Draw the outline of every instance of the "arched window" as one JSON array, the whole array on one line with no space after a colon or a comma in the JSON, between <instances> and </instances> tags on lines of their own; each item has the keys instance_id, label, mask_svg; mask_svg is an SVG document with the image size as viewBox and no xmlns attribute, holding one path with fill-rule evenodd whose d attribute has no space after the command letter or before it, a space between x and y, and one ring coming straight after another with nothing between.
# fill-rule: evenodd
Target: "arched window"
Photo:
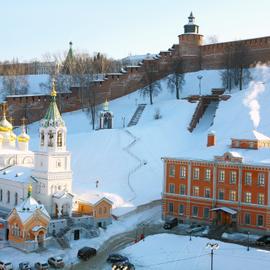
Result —
<instances>
[{"instance_id":1,"label":"arched window","mask_svg":"<svg viewBox=\"0 0 270 270\"><path fill-rule=\"evenodd\" d=\"M10 191L7 191L7 203L10 203Z\"/></svg>"},{"instance_id":2,"label":"arched window","mask_svg":"<svg viewBox=\"0 0 270 270\"><path fill-rule=\"evenodd\" d=\"M44 146L44 142L45 138L44 131L41 131L41 136L40 134L41 138L40 145L43 146Z\"/></svg>"},{"instance_id":3,"label":"arched window","mask_svg":"<svg viewBox=\"0 0 270 270\"><path fill-rule=\"evenodd\" d=\"M4 200L3 199L3 191L4 190L0 189L0 201Z\"/></svg>"},{"instance_id":4,"label":"arched window","mask_svg":"<svg viewBox=\"0 0 270 270\"><path fill-rule=\"evenodd\" d=\"M15 206L18 205L18 193L16 191L15 196Z\"/></svg>"},{"instance_id":5,"label":"arched window","mask_svg":"<svg viewBox=\"0 0 270 270\"><path fill-rule=\"evenodd\" d=\"M58 131L57 134L57 145L58 147L62 147L63 143L63 136L62 131Z\"/></svg>"},{"instance_id":6,"label":"arched window","mask_svg":"<svg viewBox=\"0 0 270 270\"><path fill-rule=\"evenodd\" d=\"M54 143L53 141L54 137L52 130L50 130L48 134L48 147L53 147Z\"/></svg>"},{"instance_id":7,"label":"arched window","mask_svg":"<svg viewBox=\"0 0 270 270\"><path fill-rule=\"evenodd\" d=\"M59 192L61 189L61 185L59 185L58 188Z\"/></svg>"}]
</instances>

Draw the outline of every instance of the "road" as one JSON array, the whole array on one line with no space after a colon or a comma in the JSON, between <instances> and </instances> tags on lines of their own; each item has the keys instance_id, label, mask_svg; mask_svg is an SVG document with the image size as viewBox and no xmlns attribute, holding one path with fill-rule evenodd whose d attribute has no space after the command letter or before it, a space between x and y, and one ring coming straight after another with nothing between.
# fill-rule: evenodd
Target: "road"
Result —
<instances>
[{"instance_id":1,"label":"road","mask_svg":"<svg viewBox=\"0 0 270 270\"><path fill-rule=\"evenodd\" d=\"M140 223L137 228L137 229L126 232L113 236L109 240L105 241L98 251L97 255L89 260L89 261L78 264L68 269L75 269L84 270L88 269L95 270L110 270L111 266L105 262L109 254L112 253L117 252L122 249L129 245L134 244L137 234L138 238L142 233L146 236L163 233L170 233L182 235L186 234L184 229L179 228L171 230L165 230L162 228L162 224L149 224L145 225Z\"/></svg>"}]
</instances>

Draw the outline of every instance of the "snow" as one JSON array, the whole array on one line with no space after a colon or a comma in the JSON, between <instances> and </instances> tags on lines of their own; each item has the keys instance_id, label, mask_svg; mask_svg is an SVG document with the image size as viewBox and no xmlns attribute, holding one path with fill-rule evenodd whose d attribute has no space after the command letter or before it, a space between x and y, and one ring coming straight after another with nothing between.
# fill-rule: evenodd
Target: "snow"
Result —
<instances>
[{"instance_id":1,"label":"snow","mask_svg":"<svg viewBox=\"0 0 270 270\"><path fill-rule=\"evenodd\" d=\"M0 178L3 179L19 182L24 183L28 183L32 172L32 168L23 166L13 166L1 171L0 174Z\"/></svg>"},{"instance_id":2,"label":"snow","mask_svg":"<svg viewBox=\"0 0 270 270\"><path fill-rule=\"evenodd\" d=\"M195 269L206 270L210 269L210 249L206 247L208 243L217 243L220 247L216 250L214 250L214 268L219 270L234 269L242 269L244 264L246 270L258 269L265 270L269 268L270 258L269 259L270 252L268 251L252 248L248 252L246 247L240 246L235 244L225 243L219 241L198 237L192 237L192 241L189 241L189 236L181 236L169 234L160 234L146 237L145 240L133 245L129 246L121 251L122 254L126 255L135 266L136 269L150 269L161 270L174 269L191 270ZM110 269L109 267L105 269Z\"/></svg>"},{"instance_id":3,"label":"snow","mask_svg":"<svg viewBox=\"0 0 270 270\"><path fill-rule=\"evenodd\" d=\"M268 123L269 113L268 99L270 99L269 78L268 79L269 67L261 66L251 70L253 80L245 90L232 90L230 99L226 101L220 101L216 109L212 107L205 114L205 119L201 119L195 130L191 134L187 129L191 120L197 104L190 103L186 100L175 100L175 93L171 93L167 86L167 78L161 79L162 92L154 100L154 105L147 105L137 125L129 128L122 128L128 124L139 103L148 103L148 99L144 99L138 91L110 102L109 108L114 114L114 129L91 131L90 119L85 112L79 111L64 114L64 119L67 126L67 146L72 155L73 183L73 192L83 200L89 200L93 194L99 194L114 202L114 213L124 213L139 205L161 198L163 178L163 166L161 158L165 156L177 158L186 157L192 159L213 160L214 156L220 156L231 150L229 146L231 138L244 138L254 130L267 136L270 132L270 127ZM221 87L220 70L203 70L186 74L185 81L181 97L199 93L199 83L197 76L202 75L202 94L210 94L212 89ZM250 150L238 149L234 151L236 156L242 156L246 162L258 163L263 162L269 162L270 149ZM29 126L30 141L31 149L38 150L38 122ZM251 107L244 100L250 100L258 102L257 110L260 121L256 130L250 113ZM207 135L212 130L216 131L217 145L213 147L206 147ZM155 121L153 116L158 108L162 117ZM266 89L255 94L256 85L261 85ZM95 186L98 179L98 187Z\"/></svg>"},{"instance_id":4,"label":"snow","mask_svg":"<svg viewBox=\"0 0 270 270\"><path fill-rule=\"evenodd\" d=\"M238 212L230 208L226 207L220 207L218 208L214 208L210 210L212 211L216 211L220 210L230 214L233 215L237 213Z\"/></svg>"},{"instance_id":5,"label":"snow","mask_svg":"<svg viewBox=\"0 0 270 270\"><path fill-rule=\"evenodd\" d=\"M43 261L47 260L50 256L59 256L64 259L65 264L78 263L77 253L79 249L85 246L90 246L98 249L104 242L112 237L122 233L134 230L138 225L142 224L157 223L161 222L161 206L157 206L150 209L145 210L130 216L127 218L121 218L117 221L113 221L113 224L111 225L105 230L100 229L101 231L99 237L88 239L83 239L71 242L71 248L63 250L55 246L51 246L47 249L38 253L31 253L27 254L17 249L11 247L7 247L0 249L0 260L8 261L12 262L15 267L21 262L26 260L32 263L32 264L39 261Z\"/></svg>"},{"instance_id":6,"label":"snow","mask_svg":"<svg viewBox=\"0 0 270 270\"><path fill-rule=\"evenodd\" d=\"M41 211L43 214L49 218L50 217L47 211L43 205L38 203L34 198L30 196L28 198L15 208L17 213L20 218L22 223L24 224L30 217L32 217L37 210Z\"/></svg>"}]
</instances>

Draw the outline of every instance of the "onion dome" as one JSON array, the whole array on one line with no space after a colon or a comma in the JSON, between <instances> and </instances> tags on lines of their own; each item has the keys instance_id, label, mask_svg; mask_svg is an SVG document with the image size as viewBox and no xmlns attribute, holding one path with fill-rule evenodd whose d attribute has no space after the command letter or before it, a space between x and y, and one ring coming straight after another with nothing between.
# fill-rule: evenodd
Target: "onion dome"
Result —
<instances>
[{"instance_id":1,"label":"onion dome","mask_svg":"<svg viewBox=\"0 0 270 270\"><path fill-rule=\"evenodd\" d=\"M53 79L53 82L51 94L51 100L47 111L44 118L41 121L41 126L46 128L49 127L56 127L65 126L65 124L59 111L56 101L57 92L56 91L55 82Z\"/></svg>"},{"instance_id":2,"label":"onion dome","mask_svg":"<svg viewBox=\"0 0 270 270\"><path fill-rule=\"evenodd\" d=\"M26 132L24 124L22 127L22 133L19 135L18 135L17 139L18 137L18 142L28 142L30 139L30 137Z\"/></svg>"},{"instance_id":3,"label":"onion dome","mask_svg":"<svg viewBox=\"0 0 270 270\"><path fill-rule=\"evenodd\" d=\"M6 119L6 105L5 102L2 106L3 114L2 118L0 122L0 131L3 132L8 132L12 131L13 127L11 123Z\"/></svg>"}]
</instances>

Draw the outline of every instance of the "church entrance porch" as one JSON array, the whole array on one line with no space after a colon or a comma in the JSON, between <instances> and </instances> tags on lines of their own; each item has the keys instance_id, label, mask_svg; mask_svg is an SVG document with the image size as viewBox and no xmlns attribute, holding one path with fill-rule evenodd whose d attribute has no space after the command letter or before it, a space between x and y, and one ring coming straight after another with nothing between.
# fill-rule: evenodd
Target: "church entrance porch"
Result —
<instances>
[{"instance_id":1,"label":"church entrance porch","mask_svg":"<svg viewBox=\"0 0 270 270\"><path fill-rule=\"evenodd\" d=\"M214 223L217 225L224 225L231 226L236 225L237 217L237 211L233 209L226 207L221 207L217 208L210 209L212 210L211 211L215 212Z\"/></svg>"}]
</instances>

